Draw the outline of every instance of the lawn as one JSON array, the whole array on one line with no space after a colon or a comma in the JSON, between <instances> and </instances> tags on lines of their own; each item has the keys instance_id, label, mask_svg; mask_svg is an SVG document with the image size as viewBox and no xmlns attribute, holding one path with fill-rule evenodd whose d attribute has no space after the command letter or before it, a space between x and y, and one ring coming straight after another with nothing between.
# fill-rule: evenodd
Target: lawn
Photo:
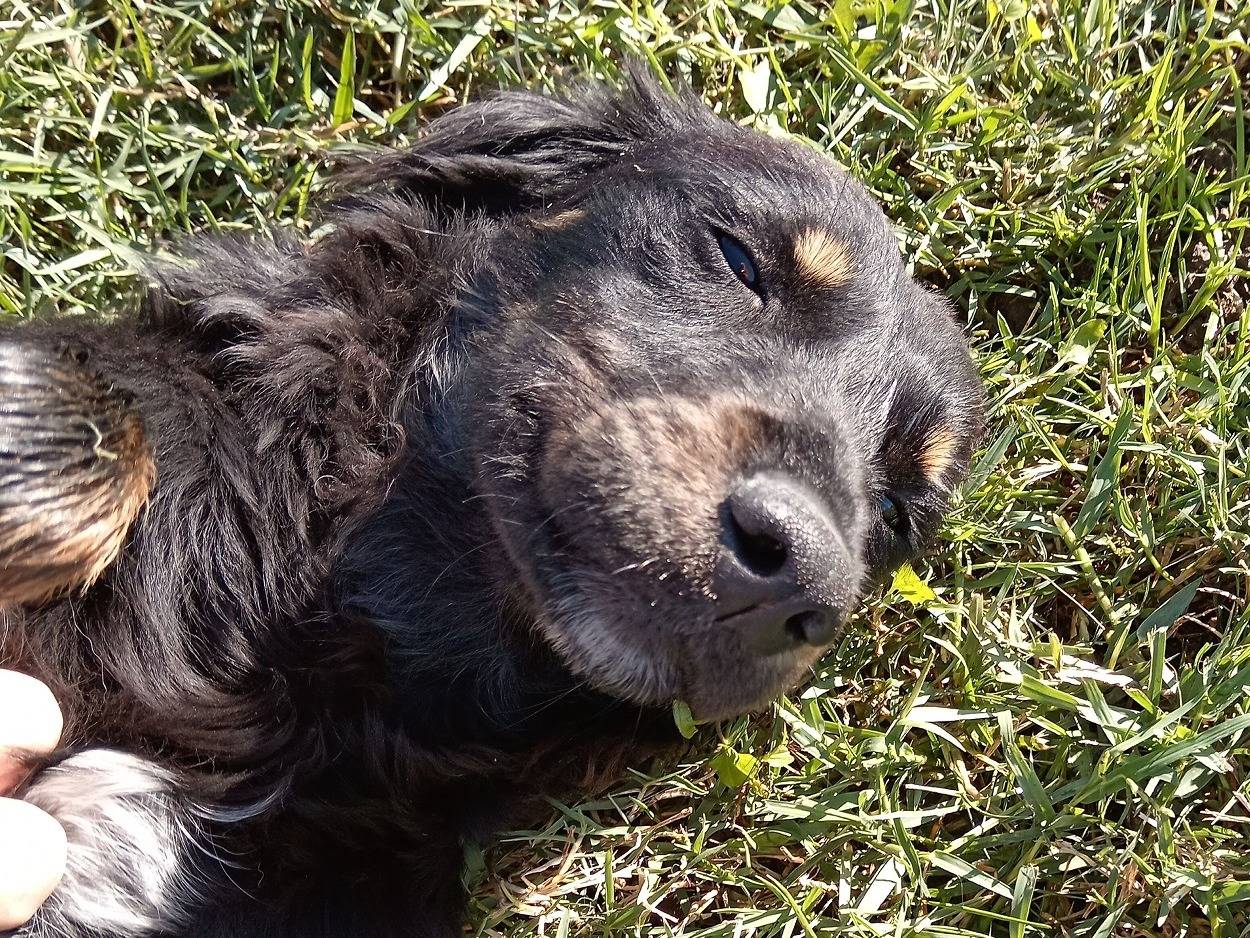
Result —
<instances>
[{"instance_id":1,"label":"lawn","mask_svg":"<svg viewBox=\"0 0 1250 938\"><path fill-rule=\"evenodd\" d=\"M151 0L11 0L0 18L0 316L115 309L136 290L135 258L191 232L275 223L312 230L329 156L351 142L401 143L432 116L472 94L521 81L547 87L572 74L612 74L631 51L742 122L808 137L865 181L883 201L919 274L956 300L976 346L991 402L991 430L938 553L868 604L850 641L830 655L810 685L766 714L721 727L701 726L682 762L644 766L595 802L554 806L548 827L511 836L471 864L473 930L480 935L789 935L1222 936L1250 933L1250 485L1250 162L1247 155L1250 7L1244 0L889 0L785 3L497 2Z\"/></svg>"}]
</instances>

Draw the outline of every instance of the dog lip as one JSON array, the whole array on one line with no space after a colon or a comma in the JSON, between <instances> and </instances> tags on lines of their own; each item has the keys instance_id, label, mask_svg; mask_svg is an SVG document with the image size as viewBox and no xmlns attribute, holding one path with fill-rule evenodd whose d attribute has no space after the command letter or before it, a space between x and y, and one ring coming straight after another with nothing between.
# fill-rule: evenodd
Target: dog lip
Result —
<instances>
[{"instance_id":1,"label":"dog lip","mask_svg":"<svg viewBox=\"0 0 1250 938\"><path fill-rule=\"evenodd\" d=\"M801 599L789 598L769 603L753 603L720 616L716 617L714 621L732 624L738 620L758 611L784 611L791 607L808 607ZM795 608L796 613L802 609Z\"/></svg>"},{"instance_id":2,"label":"dog lip","mask_svg":"<svg viewBox=\"0 0 1250 938\"><path fill-rule=\"evenodd\" d=\"M791 598L767 604L758 604L752 608L740 611L721 621L730 626L738 627L741 640L745 648L764 657L770 657L793 650L804 642L798 639L786 628L777 628L777 623L813 613L811 605L800 599ZM754 622L750 619L756 612L761 614ZM839 621L838 630L842 627Z\"/></svg>"},{"instance_id":3,"label":"dog lip","mask_svg":"<svg viewBox=\"0 0 1250 938\"><path fill-rule=\"evenodd\" d=\"M745 626L745 619L758 609L784 605L787 600L747 604L720 612L705 597L693 607L688 596L668 596L675 603L669 611L692 620L691 625L704 641L713 640L722 653L735 656L744 672L744 680L758 691L742 693L734 686L711 691L703 685L720 683L703 659L701 650L691 648L685 639L668 644L646 640L645 628L656 621L656 609L637 606L622 619L619 606L614 614L600 605L604 598L587 589L586 576L619 580L603 570L583 564L561 542L558 513L539 496L533 514L543 522L532 525L509 523L511 519L497 512L493 500L487 500L488 512L521 587L538 637L577 678L609 696L644 707L661 707L675 699L686 699L702 719L723 719L751 711L784 692L791 680L784 683L767 676L801 648L798 642L786 641L784 647L764 647L763 637ZM604 623L621 643L613 653L598 643L593 652L585 651L583 632L560 605L570 603L582 614L605 615ZM622 669L625 658L632 659L633 667Z\"/></svg>"},{"instance_id":4,"label":"dog lip","mask_svg":"<svg viewBox=\"0 0 1250 938\"><path fill-rule=\"evenodd\" d=\"M760 604L756 603L750 603L741 607L715 617L713 621L717 623L722 623L733 624L735 620L755 611L760 608Z\"/></svg>"}]
</instances>

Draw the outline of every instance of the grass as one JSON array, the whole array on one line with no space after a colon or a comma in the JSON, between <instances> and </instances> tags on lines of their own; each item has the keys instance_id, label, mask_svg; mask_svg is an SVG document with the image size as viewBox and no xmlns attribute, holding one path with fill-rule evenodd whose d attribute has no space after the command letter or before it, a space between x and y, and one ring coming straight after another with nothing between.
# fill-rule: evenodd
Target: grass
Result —
<instances>
[{"instance_id":1,"label":"grass","mask_svg":"<svg viewBox=\"0 0 1250 938\"><path fill-rule=\"evenodd\" d=\"M327 153L347 141L401 142L426 119L474 92L520 81L548 86L567 73L612 73L627 50L688 81L734 119L808 136L868 182L896 221L920 275L946 289L967 314L992 402L992 431L940 552L909 582L872 599L854 641L832 655L810 686L764 716L700 730L683 764L646 767L594 803L557 806L549 827L512 836L472 865L474 933L484 935L764 935L1230 936L1250 931L1250 484L1247 479L1250 415L1250 166L1247 159L1250 7L1241 0L837 0L833 3L468 2L155 0L13 1L0 24L0 302L10 316L112 308L134 289L133 254L187 232L274 222L309 227Z\"/></svg>"}]
</instances>

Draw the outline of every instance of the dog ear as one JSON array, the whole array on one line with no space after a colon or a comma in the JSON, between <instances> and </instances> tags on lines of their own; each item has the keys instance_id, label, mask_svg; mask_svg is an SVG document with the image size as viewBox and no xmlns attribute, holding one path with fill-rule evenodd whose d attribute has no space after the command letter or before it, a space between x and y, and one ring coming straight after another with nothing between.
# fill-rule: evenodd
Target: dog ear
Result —
<instances>
[{"instance_id":1,"label":"dog ear","mask_svg":"<svg viewBox=\"0 0 1250 938\"><path fill-rule=\"evenodd\" d=\"M422 201L435 208L505 214L552 203L598 169L627 159L632 150L680 127L712 120L711 112L689 93L669 94L641 65L630 63L619 88L591 83L559 96L523 91L501 91L436 118L410 148L370 154L345 167L333 180L333 186L350 197L388 192Z\"/></svg>"}]
</instances>

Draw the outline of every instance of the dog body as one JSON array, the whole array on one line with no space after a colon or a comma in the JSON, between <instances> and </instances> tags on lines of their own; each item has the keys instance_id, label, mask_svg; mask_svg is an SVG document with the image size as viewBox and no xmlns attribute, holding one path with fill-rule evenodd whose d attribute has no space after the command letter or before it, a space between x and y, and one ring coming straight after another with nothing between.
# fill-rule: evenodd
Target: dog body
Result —
<instances>
[{"instance_id":1,"label":"dog body","mask_svg":"<svg viewBox=\"0 0 1250 938\"><path fill-rule=\"evenodd\" d=\"M701 718L716 719L758 707L802 678L873 582L931 538L980 432L980 392L963 337L939 300L910 280L882 213L855 181L806 147L743 130L635 75L621 91L593 87L565 98L510 91L442 117L411 149L380 155L344 174L330 232L308 246L282 235L204 242L160 270L141 313L102 326L62 319L0 330L0 599L22 600L0 612L0 662L49 682L67 714L66 750L33 776L24 797L51 810L70 831L71 873L24 935L457 935L462 925L462 846L510 822L537 796L574 787L667 740L670 702L685 698Z\"/></svg>"}]
</instances>

